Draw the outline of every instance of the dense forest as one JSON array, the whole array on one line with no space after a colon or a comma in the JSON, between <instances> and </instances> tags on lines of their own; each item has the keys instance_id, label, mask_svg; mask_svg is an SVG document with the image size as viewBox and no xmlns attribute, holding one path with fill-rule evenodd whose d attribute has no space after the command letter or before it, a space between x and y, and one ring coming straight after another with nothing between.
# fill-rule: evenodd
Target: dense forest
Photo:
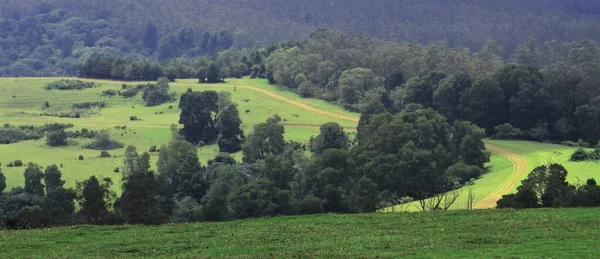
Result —
<instances>
[{"instance_id":1,"label":"dense forest","mask_svg":"<svg viewBox=\"0 0 600 259\"><path fill-rule=\"evenodd\" d=\"M101 1L47 0L42 3L59 8L64 8L82 18L110 20L120 34L129 42L141 41L148 23L157 24L161 37L171 32L187 26L207 31L227 30L233 32L238 46L249 47L257 43L265 43L306 37L316 27L324 25L352 34L363 31L375 37L426 44L441 40L447 40L450 46L460 46L476 50L482 47L488 39L498 40L506 49L503 56L508 57L528 36L535 36L541 43L549 40L576 41L585 39L598 40L600 30L597 26L600 0L530 0L525 2L517 0L495 1L462 0L458 1L440 0L376 0L372 1L352 0L334 0L330 1L310 0L285 1L263 0L235 0L217 1L213 0L137 1L113 0ZM40 12L40 1L28 0L1 0L0 18L17 18Z\"/></svg>"}]
</instances>

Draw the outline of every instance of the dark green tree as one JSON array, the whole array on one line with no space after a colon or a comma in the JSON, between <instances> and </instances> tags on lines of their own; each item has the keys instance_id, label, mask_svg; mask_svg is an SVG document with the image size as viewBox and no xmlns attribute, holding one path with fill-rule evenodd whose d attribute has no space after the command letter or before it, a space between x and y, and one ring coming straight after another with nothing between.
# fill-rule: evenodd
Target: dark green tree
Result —
<instances>
[{"instance_id":1,"label":"dark green tree","mask_svg":"<svg viewBox=\"0 0 600 259\"><path fill-rule=\"evenodd\" d=\"M51 165L46 168L44 174L44 181L46 189L47 192L53 188L62 187L64 187L63 186L65 182L61 179L62 175L61 171L59 169L56 165Z\"/></svg>"},{"instance_id":2,"label":"dark green tree","mask_svg":"<svg viewBox=\"0 0 600 259\"><path fill-rule=\"evenodd\" d=\"M223 83L224 81L222 75L221 77L221 72L219 67L217 64L213 63L211 63L208 68L206 72L206 82L209 83ZM199 80L202 81L202 79Z\"/></svg>"},{"instance_id":3,"label":"dark green tree","mask_svg":"<svg viewBox=\"0 0 600 259\"><path fill-rule=\"evenodd\" d=\"M111 190L112 182L111 178L104 178L102 184L94 175L88 179L77 183L77 194L76 198L79 205L78 215L91 224L104 224L107 220L111 213L109 210L115 199L116 194Z\"/></svg>"},{"instance_id":4,"label":"dark green tree","mask_svg":"<svg viewBox=\"0 0 600 259\"><path fill-rule=\"evenodd\" d=\"M432 100L433 96L433 87L429 80L420 77L416 77L409 80L404 86L406 90L405 103L415 103L420 104L426 107L431 107L433 102Z\"/></svg>"},{"instance_id":5,"label":"dark green tree","mask_svg":"<svg viewBox=\"0 0 600 259\"><path fill-rule=\"evenodd\" d=\"M181 112L179 123L184 125L184 127L181 131L182 135L185 136L186 140L194 144L203 143L209 143L215 140L218 136L218 131L216 127L216 117L218 113L218 105L219 97L217 91L206 91L202 92L188 92L182 95L179 105Z\"/></svg>"},{"instance_id":6,"label":"dark green tree","mask_svg":"<svg viewBox=\"0 0 600 259\"><path fill-rule=\"evenodd\" d=\"M451 122L458 119L461 119L461 115L458 108L460 104L460 98L466 91L472 87L472 79L468 74L460 73L451 76L443 80L433 94L433 107L445 116Z\"/></svg>"},{"instance_id":7,"label":"dark green tree","mask_svg":"<svg viewBox=\"0 0 600 259\"><path fill-rule=\"evenodd\" d=\"M254 132L248 136L247 140L243 147L243 161L246 163L252 163L265 158L270 154L283 154L285 146L284 133L285 131L284 126L278 123L282 120L277 114L272 117L267 119L265 123L260 123L254 127Z\"/></svg>"},{"instance_id":8,"label":"dark green tree","mask_svg":"<svg viewBox=\"0 0 600 259\"><path fill-rule=\"evenodd\" d=\"M234 153L240 151L242 148L242 143L244 139L244 133L241 127L242 122L240 118L238 109L236 104L230 104L223 110L219 116L217 129L219 130L219 134L217 142L219 146L220 152Z\"/></svg>"},{"instance_id":9,"label":"dark green tree","mask_svg":"<svg viewBox=\"0 0 600 259\"><path fill-rule=\"evenodd\" d=\"M62 130L56 131L54 131L47 133L47 140L46 142L48 146L55 147L64 146L68 145L68 137L65 131L61 129Z\"/></svg>"},{"instance_id":10,"label":"dark green tree","mask_svg":"<svg viewBox=\"0 0 600 259\"><path fill-rule=\"evenodd\" d=\"M42 172L42 168L36 164L32 163L29 163L24 173L25 182L24 187L25 192L34 195L44 196L44 186L41 181L44 176Z\"/></svg>"},{"instance_id":11,"label":"dark green tree","mask_svg":"<svg viewBox=\"0 0 600 259\"><path fill-rule=\"evenodd\" d=\"M320 130L320 134L315 138L311 140L311 150L316 153L319 154L323 153L326 149L334 148L335 149L348 149L348 137L343 129L338 123L331 122L321 125Z\"/></svg>"},{"instance_id":12,"label":"dark green tree","mask_svg":"<svg viewBox=\"0 0 600 259\"><path fill-rule=\"evenodd\" d=\"M491 134L496 126L506 122L507 112L507 105L503 91L500 87L497 82L490 78L482 78L476 82L460 100L460 109L467 120L475 123L486 130L486 132Z\"/></svg>"}]
</instances>

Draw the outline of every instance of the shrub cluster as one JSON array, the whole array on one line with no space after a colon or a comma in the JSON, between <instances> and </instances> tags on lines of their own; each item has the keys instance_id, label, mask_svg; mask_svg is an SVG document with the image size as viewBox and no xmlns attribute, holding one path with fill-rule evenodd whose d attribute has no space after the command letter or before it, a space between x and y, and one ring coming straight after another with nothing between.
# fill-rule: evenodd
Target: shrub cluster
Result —
<instances>
[{"instance_id":1,"label":"shrub cluster","mask_svg":"<svg viewBox=\"0 0 600 259\"><path fill-rule=\"evenodd\" d=\"M72 105L73 109L90 109L95 107L104 108L106 107L106 103L101 101L97 101L99 102L89 102L75 103Z\"/></svg>"},{"instance_id":2,"label":"shrub cluster","mask_svg":"<svg viewBox=\"0 0 600 259\"><path fill-rule=\"evenodd\" d=\"M110 150L122 148L124 147L124 144L115 140L111 139L109 134L105 131L100 131L102 132L98 132L91 143L85 146L85 148L89 149L100 150Z\"/></svg>"},{"instance_id":3,"label":"shrub cluster","mask_svg":"<svg viewBox=\"0 0 600 259\"><path fill-rule=\"evenodd\" d=\"M61 80L50 83L44 87L47 90L80 90L97 87L97 85L93 82L84 82L80 80L70 80L66 79L68 80Z\"/></svg>"}]
</instances>

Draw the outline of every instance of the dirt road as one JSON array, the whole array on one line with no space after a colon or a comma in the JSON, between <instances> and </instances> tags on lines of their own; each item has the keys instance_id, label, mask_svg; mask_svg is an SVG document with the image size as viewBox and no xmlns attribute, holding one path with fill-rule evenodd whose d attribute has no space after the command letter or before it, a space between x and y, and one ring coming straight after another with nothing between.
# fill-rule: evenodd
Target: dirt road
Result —
<instances>
[{"instance_id":1,"label":"dirt road","mask_svg":"<svg viewBox=\"0 0 600 259\"><path fill-rule=\"evenodd\" d=\"M484 209L493 208L496 206L496 202L500 199L505 195L509 193L514 189L518 182L527 172L528 168L528 164L526 160L521 156L515 153L498 147L490 144L486 144L486 148L490 151L503 157L509 160L513 165L513 172L495 191L491 193L479 202L473 207L476 209Z\"/></svg>"}]
</instances>

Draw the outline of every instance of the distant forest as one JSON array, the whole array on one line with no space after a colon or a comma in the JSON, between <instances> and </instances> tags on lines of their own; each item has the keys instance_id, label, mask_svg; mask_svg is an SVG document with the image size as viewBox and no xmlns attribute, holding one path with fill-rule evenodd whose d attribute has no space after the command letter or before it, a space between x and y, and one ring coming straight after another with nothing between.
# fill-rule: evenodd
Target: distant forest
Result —
<instances>
[{"instance_id":1,"label":"distant forest","mask_svg":"<svg viewBox=\"0 0 600 259\"><path fill-rule=\"evenodd\" d=\"M323 25L352 34L364 32L378 38L426 44L445 39L451 47L466 47L472 50L479 50L489 38L495 40L505 47L503 57L508 58L515 49L529 37L534 37L541 43L552 40L564 41L597 40L600 36L600 26L597 26L600 12L600 0L508 0L504 1L454 0L328 0L307 0L281 1L275 0L169 0L128 1L124 0L83 1L73 0L0 0L0 19L24 19L33 14L40 14L51 8L62 8L76 16L94 20L107 20L124 39L132 43L142 41L148 24L157 24L160 38L183 27L190 27L203 31L217 31L224 30L232 32L237 46L246 47L278 41L307 37L313 29Z\"/></svg>"}]
</instances>

